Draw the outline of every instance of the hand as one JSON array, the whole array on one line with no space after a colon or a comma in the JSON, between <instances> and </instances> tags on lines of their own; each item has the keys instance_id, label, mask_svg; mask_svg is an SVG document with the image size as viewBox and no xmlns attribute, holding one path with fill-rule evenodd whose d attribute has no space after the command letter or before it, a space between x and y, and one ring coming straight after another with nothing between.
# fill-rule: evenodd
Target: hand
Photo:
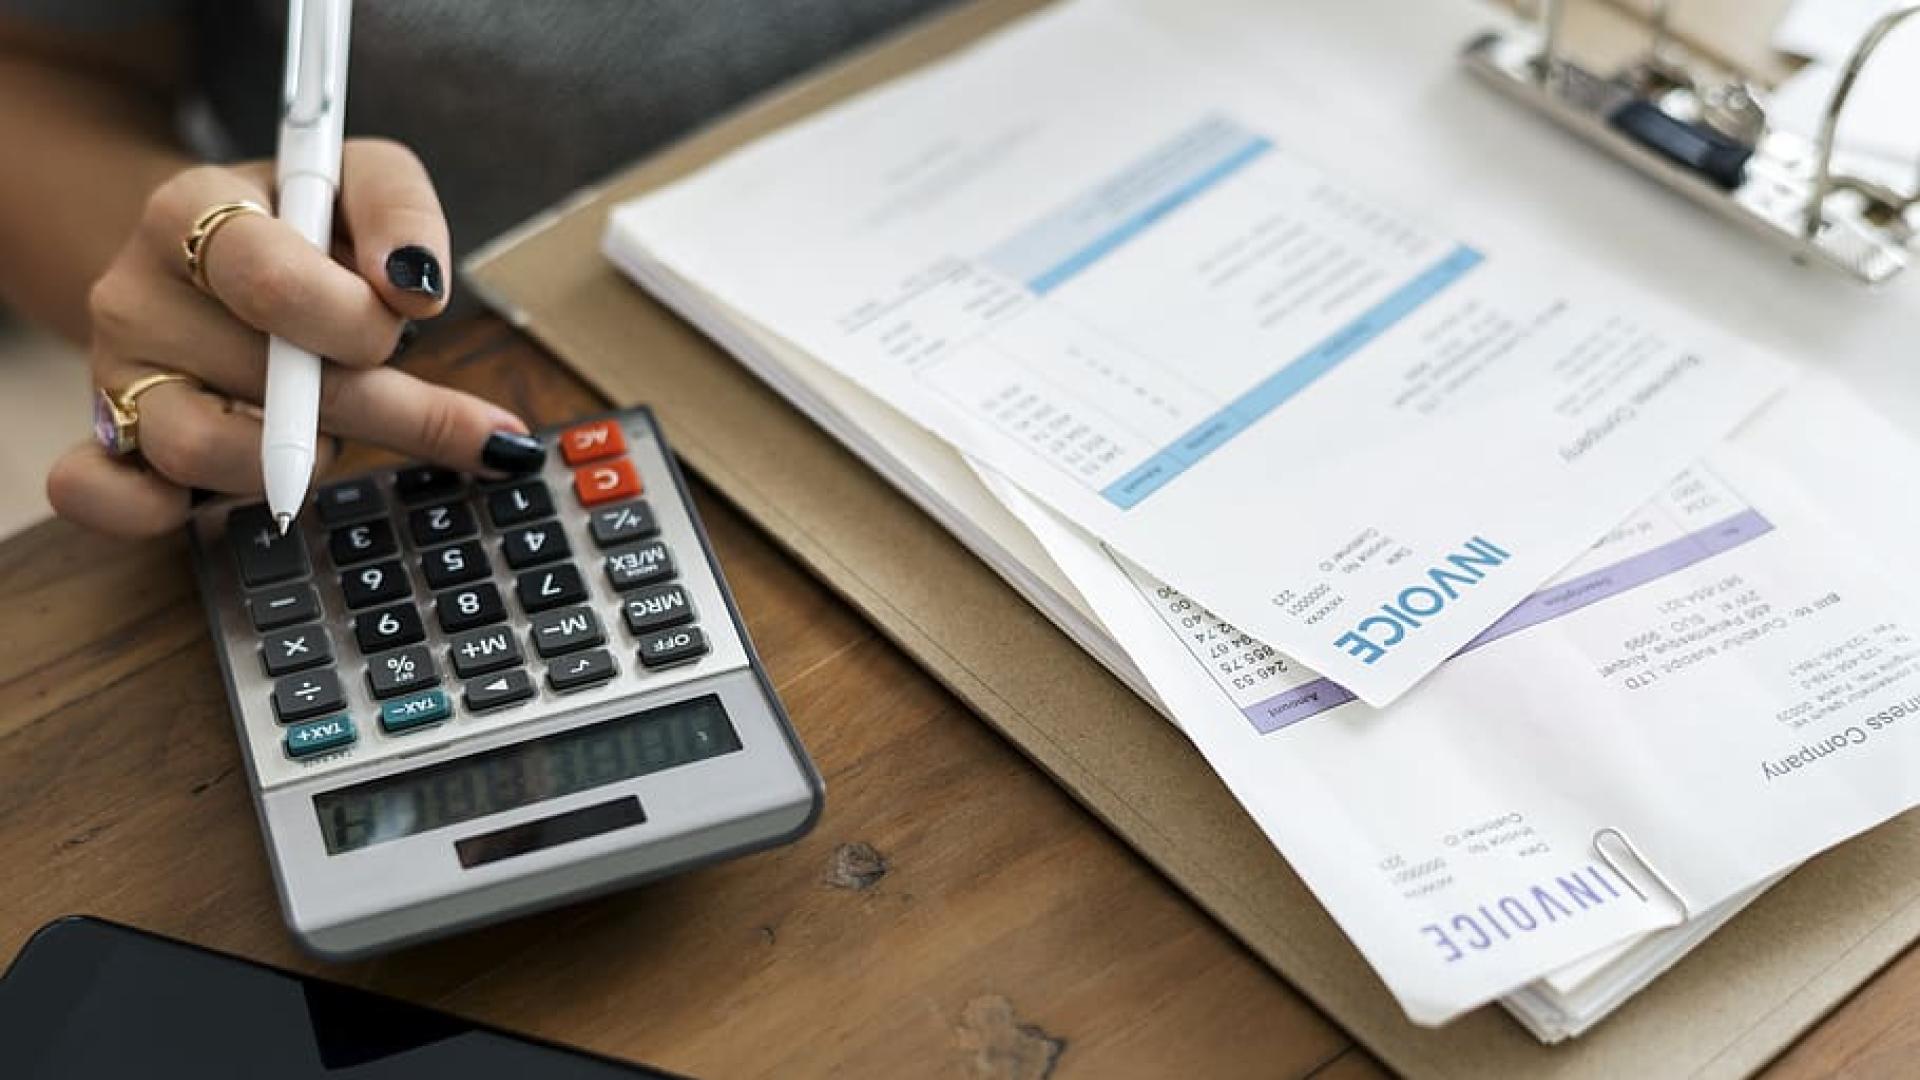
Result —
<instances>
[{"instance_id":1,"label":"hand","mask_svg":"<svg viewBox=\"0 0 1920 1080\"><path fill-rule=\"evenodd\" d=\"M266 335L278 335L328 358L322 385L318 472L333 457L339 439L361 439L462 470L498 473L538 462L523 421L490 403L383 366L399 347L409 320L431 318L446 307L448 229L424 167L408 149L387 140L348 140L343 156L337 219L347 239L331 256L313 247L288 225L260 214L239 215L222 226L205 248L206 293L191 280L180 246L198 217L218 204L244 199L271 207L272 163L190 167L152 192L140 225L90 292L91 360L95 385L115 392L157 371L181 372L201 381L204 390L179 381L157 385L138 396L138 456L114 458L92 443L69 450L48 474L48 497L59 514L94 529L122 535L150 535L180 527L188 513L190 488L251 495L261 492L259 403L264 395Z\"/></svg>"}]
</instances>

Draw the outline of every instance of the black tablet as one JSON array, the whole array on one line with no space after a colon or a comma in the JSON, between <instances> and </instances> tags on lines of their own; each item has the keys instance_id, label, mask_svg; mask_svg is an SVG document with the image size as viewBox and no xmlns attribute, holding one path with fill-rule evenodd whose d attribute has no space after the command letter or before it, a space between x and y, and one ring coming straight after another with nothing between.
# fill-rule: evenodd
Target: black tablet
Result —
<instances>
[{"instance_id":1,"label":"black tablet","mask_svg":"<svg viewBox=\"0 0 1920 1080\"><path fill-rule=\"evenodd\" d=\"M0 1076L37 1080L122 1080L127 1077L192 1077L198 1080L263 1077L338 1080L439 1077L479 1080L537 1077L558 1080L631 1080L668 1074L528 1038L377 994L281 970L94 918L68 917L45 926L29 940L0 982Z\"/></svg>"}]
</instances>

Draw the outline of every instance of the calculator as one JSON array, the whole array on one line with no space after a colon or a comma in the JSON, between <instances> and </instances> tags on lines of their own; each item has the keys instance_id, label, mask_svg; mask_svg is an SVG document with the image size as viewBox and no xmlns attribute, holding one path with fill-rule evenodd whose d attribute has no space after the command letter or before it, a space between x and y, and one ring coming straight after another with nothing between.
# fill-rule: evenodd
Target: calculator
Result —
<instances>
[{"instance_id":1,"label":"calculator","mask_svg":"<svg viewBox=\"0 0 1920 1080\"><path fill-rule=\"evenodd\" d=\"M422 464L324 484L293 528L281 537L264 504L224 498L197 507L189 527L196 569L286 920L297 939L323 958L349 958L558 904L798 838L818 818L823 787L755 655L678 470L650 411L639 407L539 434L549 453L539 472L493 483Z\"/></svg>"}]
</instances>

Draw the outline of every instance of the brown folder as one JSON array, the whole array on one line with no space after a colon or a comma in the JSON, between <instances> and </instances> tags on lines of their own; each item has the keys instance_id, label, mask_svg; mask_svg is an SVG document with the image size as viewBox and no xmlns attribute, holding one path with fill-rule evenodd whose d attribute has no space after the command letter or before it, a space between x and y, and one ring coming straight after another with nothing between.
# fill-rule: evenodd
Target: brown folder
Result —
<instances>
[{"instance_id":1,"label":"brown folder","mask_svg":"<svg viewBox=\"0 0 1920 1080\"><path fill-rule=\"evenodd\" d=\"M769 131L959 47L1038 4L1033 0L990 0L956 9L770 97L547 213L478 255L466 270L483 295L618 404L653 403L685 461L746 512L1259 955L1395 1069L1417 1076L1524 1075L1558 1077L1746 1073L1763 1064L1920 935L1920 821L1909 815L1816 860L1788 878L1593 1032L1566 1045L1543 1047L1497 1008L1484 1008L1439 1031L1412 1026L1345 937L1182 736L895 489L711 343L622 277L597 252L609 206L669 181Z\"/></svg>"}]
</instances>

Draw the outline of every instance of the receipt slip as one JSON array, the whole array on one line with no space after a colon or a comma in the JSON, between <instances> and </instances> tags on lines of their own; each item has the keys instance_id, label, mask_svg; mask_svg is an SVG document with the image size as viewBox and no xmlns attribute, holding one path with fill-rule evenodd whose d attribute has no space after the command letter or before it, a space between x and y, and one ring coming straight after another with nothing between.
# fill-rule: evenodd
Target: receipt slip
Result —
<instances>
[{"instance_id":1,"label":"receipt slip","mask_svg":"<svg viewBox=\"0 0 1920 1080\"><path fill-rule=\"evenodd\" d=\"M763 140L678 184L617 209L607 244L653 264L835 369L1194 600L1376 705L1392 701L1551 577L1679 470L1703 453L1784 385L1786 367L1564 253L1491 243L1386 202L1289 142L1289 132L1329 107L1307 88L1215 83L1211 69L1116 7L1078 3L1029 19L971 51Z\"/></svg>"},{"instance_id":2,"label":"receipt slip","mask_svg":"<svg viewBox=\"0 0 1920 1080\"><path fill-rule=\"evenodd\" d=\"M1434 1025L1634 936L1721 907L1802 861L1920 802L1920 626L1912 618L1913 575L1895 571L1920 521L1920 498L1897 480L1920 469L1920 450L1832 382L1809 380L1597 542L1585 558L1503 616L1409 698L1381 711L1216 618L1185 596L1107 554L1007 484L1000 485L1228 786L1304 879L1417 1022Z\"/></svg>"}]
</instances>

